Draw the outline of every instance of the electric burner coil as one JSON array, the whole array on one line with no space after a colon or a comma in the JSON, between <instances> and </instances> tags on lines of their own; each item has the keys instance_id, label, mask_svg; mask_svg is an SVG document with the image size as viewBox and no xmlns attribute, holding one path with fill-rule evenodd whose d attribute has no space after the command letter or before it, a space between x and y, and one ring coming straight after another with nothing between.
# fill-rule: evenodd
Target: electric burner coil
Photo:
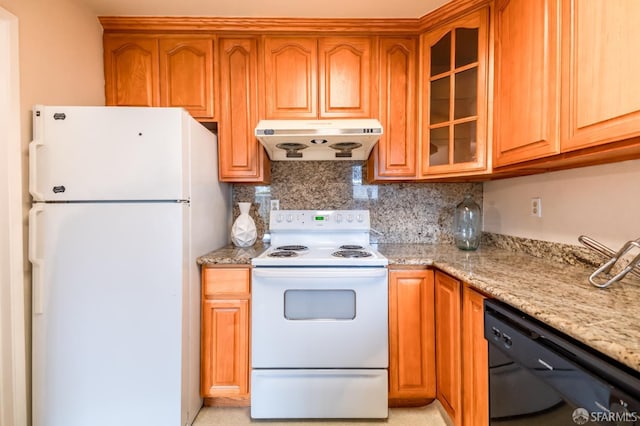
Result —
<instances>
[{"instance_id":1,"label":"electric burner coil","mask_svg":"<svg viewBox=\"0 0 640 426\"><path fill-rule=\"evenodd\" d=\"M335 252L334 253L333 251L332 256L345 258L361 258L368 257L372 256L372 254L368 252L360 250L340 250Z\"/></svg>"}]
</instances>

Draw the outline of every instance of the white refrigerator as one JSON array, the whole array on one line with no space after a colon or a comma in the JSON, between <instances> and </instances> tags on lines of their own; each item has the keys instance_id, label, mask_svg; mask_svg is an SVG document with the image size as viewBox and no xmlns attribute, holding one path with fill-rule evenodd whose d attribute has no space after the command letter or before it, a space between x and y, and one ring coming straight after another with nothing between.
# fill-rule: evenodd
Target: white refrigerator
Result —
<instances>
[{"instance_id":1,"label":"white refrigerator","mask_svg":"<svg viewBox=\"0 0 640 426\"><path fill-rule=\"evenodd\" d=\"M199 394L200 338L200 277L196 257L227 244L231 220L231 188L218 180L216 136L179 108L81 107L35 106L33 110L33 140L29 147L29 178L33 204L29 214L29 256L33 270L33 331L32 385L34 426L189 426L203 403Z\"/></svg>"}]
</instances>

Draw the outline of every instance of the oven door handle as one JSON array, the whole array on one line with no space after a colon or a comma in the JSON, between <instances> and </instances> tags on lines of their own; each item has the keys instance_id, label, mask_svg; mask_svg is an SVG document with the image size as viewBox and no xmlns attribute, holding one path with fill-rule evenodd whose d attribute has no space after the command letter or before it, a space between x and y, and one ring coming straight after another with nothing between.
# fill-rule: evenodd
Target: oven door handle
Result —
<instances>
[{"instance_id":1,"label":"oven door handle","mask_svg":"<svg viewBox=\"0 0 640 426\"><path fill-rule=\"evenodd\" d=\"M277 278L281 277L292 278L306 278L310 277L333 278L343 278L347 277L362 278L378 278L387 276L387 268L295 268L277 268L269 269L253 268L253 277L270 278Z\"/></svg>"}]
</instances>

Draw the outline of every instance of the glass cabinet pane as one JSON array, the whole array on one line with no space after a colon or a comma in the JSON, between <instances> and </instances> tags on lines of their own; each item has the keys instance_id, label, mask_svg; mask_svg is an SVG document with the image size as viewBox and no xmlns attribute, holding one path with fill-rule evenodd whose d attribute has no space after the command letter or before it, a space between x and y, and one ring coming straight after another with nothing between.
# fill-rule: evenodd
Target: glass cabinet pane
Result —
<instances>
[{"instance_id":1,"label":"glass cabinet pane","mask_svg":"<svg viewBox=\"0 0 640 426\"><path fill-rule=\"evenodd\" d=\"M428 62L424 68L425 75L422 76L427 94L422 103L422 115L426 128L422 135L422 174L435 176L462 172L481 173L486 166L486 149L487 73L486 64L488 52L482 46L488 46L488 8L484 8L431 33L426 32L424 39Z\"/></svg>"},{"instance_id":2,"label":"glass cabinet pane","mask_svg":"<svg viewBox=\"0 0 640 426\"><path fill-rule=\"evenodd\" d=\"M451 70L451 32L449 32L444 36L435 44L431 48L431 68L430 75L434 76Z\"/></svg>"},{"instance_id":3,"label":"glass cabinet pane","mask_svg":"<svg viewBox=\"0 0 640 426\"><path fill-rule=\"evenodd\" d=\"M450 120L450 78L449 76L432 81L430 85L431 88L430 93L430 124L436 124Z\"/></svg>"},{"instance_id":4,"label":"glass cabinet pane","mask_svg":"<svg viewBox=\"0 0 640 426\"><path fill-rule=\"evenodd\" d=\"M429 159L429 163L431 166L440 165L444 165L449 163L449 126L429 130L430 132Z\"/></svg>"},{"instance_id":5,"label":"glass cabinet pane","mask_svg":"<svg viewBox=\"0 0 640 426\"><path fill-rule=\"evenodd\" d=\"M465 71L455 74L455 94L454 119L458 119L477 115L477 68L474 67Z\"/></svg>"},{"instance_id":6,"label":"glass cabinet pane","mask_svg":"<svg viewBox=\"0 0 640 426\"><path fill-rule=\"evenodd\" d=\"M478 29L476 28L470 29L464 28L460 28L455 30L456 31L455 36L455 67L458 68L478 61Z\"/></svg>"},{"instance_id":7,"label":"glass cabinet pane","mask_svg":"<svg viewBox=\"0 0 640 426\"><path fill-rule=\"evenodd\" d=\"M472 121L463 123L454 125L454 163L459 163L472 162L476 160L476 150L477 152L476 136L477 128L476 121Z\"/></svg>"}]
</instances>

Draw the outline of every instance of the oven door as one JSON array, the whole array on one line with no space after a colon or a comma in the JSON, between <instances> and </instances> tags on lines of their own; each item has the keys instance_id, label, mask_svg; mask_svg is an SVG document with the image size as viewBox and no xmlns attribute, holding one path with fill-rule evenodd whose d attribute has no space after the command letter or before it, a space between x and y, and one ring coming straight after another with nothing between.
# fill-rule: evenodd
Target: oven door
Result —
<instances>
[{"instance_id":1,"label":"oven door","mask_svg":"<svg viewBox=\"0 0 640 426\"><path fill-rule=\"evenodd\" d=\"M388 368L388 298L387 269L359 267L345 268L297 268L279 267L275 268L254 268L252 286L252 367L259 369L298 368Z\"/></svg>"}]
</instances>

